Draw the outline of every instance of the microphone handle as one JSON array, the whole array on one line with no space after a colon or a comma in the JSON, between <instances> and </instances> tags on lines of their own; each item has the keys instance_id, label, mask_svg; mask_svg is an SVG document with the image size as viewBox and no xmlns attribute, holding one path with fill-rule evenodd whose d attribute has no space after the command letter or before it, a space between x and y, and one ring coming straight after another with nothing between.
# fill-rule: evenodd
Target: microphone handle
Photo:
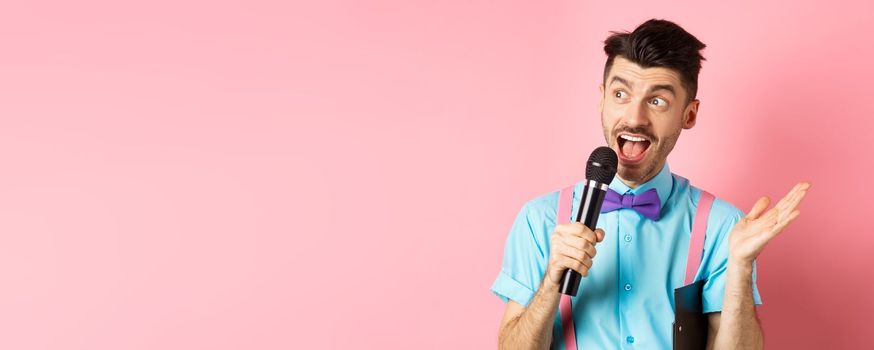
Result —
<instances>
[{"instance_id":1,"label":"microphone handle","mask_svg":"<svg viewBox=\"0 0 874 350\"><path fill-rule=\"evenodd\" d=\"M582 223L591 230L595 230L602 205L608 189L608 184L604 184L588 179L586 184L583 188L580 205L575 220ZM567 295L576 296L581 278L581 275L576 271L572 269L566 269L560 284L560 292Z\"/></svg>"}]
</instances>

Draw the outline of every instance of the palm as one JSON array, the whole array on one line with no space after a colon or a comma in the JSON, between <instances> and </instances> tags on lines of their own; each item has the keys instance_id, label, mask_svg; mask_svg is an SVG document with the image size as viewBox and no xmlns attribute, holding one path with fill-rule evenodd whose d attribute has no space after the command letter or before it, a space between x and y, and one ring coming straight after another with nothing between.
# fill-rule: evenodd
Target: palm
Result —
<instances>
[{"instance_id":1,"label":"palm","mask_svg":"<svg viewBox=\"0 0 874 350\"><path fill-rule=\"evenodd\" d=\"M802 182L798 184L772 208L766 211L770 201L767 197L763 197L758 200L748 214L735 225L730 237L730 253L732 257L746 261L753 261L769 241L775 237L791 222L799 215L798 205L805 195L811 184Z\"/></svg>"}]
</instances>

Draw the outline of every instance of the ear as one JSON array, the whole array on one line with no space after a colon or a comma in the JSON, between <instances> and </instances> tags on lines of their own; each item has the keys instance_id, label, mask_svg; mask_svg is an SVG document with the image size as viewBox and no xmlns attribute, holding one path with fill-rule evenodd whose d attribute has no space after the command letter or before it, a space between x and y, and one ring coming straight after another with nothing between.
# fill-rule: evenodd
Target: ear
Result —
<instances>
[{"instance_id":1,"label":"ear","mask_svg":"<svg viewBox=\"0 0 874 350\"><path fill-rule=\"evenodd\" d=\"M684 112L684 118L683 129L690 129L695 126L697 120L697 116L698 110L700 104L700 100L696 99L689 103Z\"/></svg>"},{"instance_id":2,"label":"ear","mask_svg":"<svg viewBox=\"0 0 874 350\"><path fill-rule=\"evenodd\" d=\"M604 92L605 88L604 84L599 84L600 97L599 106L599 114L603 114L604 98Z\"/></svg>"}]
</instances>

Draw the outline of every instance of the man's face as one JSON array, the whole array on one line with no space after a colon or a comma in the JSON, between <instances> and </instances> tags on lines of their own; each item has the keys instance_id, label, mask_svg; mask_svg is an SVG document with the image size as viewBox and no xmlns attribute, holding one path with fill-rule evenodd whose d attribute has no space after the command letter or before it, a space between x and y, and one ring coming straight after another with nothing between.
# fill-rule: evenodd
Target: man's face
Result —
<instances>
[{"instance_id":1,"label":"man's face","mask_svg":"<svg viewBox=\"0 0 874 350\"><path fill-rule=\"evenodd\" d=\"M699 101L694 100L687 104L687 93L682 85L679 73L671 69L658 67L644 68L620 56L616 56L604 84L600 85L601 94L600 111L605 138L609 147L616 151L619 158L617 175L630 187L635 187L654 177L661 169L679 137L681 130L694 127Z\"/></svg>"}]
</instances>

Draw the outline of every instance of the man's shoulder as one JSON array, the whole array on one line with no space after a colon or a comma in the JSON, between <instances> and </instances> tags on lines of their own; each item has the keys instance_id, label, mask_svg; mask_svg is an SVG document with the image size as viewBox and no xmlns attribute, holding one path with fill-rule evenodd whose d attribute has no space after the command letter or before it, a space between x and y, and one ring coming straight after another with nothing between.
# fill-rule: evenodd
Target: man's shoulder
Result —
<instances>
[{"instance_id":1,"label":"man's shoulder","mask_svg":"<svg viewBox=\"0 0 874 350\"><path fill-rule=\"evenodd\" d=\"M551 213L554 215L556 210L561 189L557 189L552 191L540 194L526 201L523 206L523 211L532 216L542 217L543 215Z\"/></svg>"},{"instance_id":2,"label":"man's shoulder","mask_svg":"<svg viewBox=\"0 0 874 350\"><path fill-rule=\"evenodd\" d=\"M740 218L744 216L743 212L733 204L719 197L716 196L711 208L711 217L718 218L730 219L735 221Z\"/></svg>"},{"instance_id":3,"label":"man's shoulder","mask_svg":"<svg viewBox=\"0 0 874 350\"><path fill-rule=\"evenodd\" d=\"M743 217L744 213L733 204L725 199L710 191L707 191L714 196L714 200L710 209L709 220L711 223L724 224L733 224ZM700 198L700 193L705 190L689 184L689 192L694 201L696 208Z\"/></svg>"}]
</instances>

